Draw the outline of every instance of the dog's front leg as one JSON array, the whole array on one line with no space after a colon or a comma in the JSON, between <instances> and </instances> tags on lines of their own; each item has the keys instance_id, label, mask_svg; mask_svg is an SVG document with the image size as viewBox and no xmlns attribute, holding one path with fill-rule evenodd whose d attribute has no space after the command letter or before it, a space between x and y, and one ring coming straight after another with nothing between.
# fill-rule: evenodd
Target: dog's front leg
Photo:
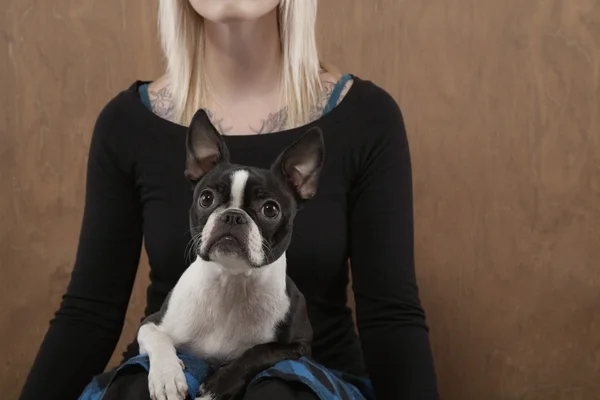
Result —
<instances>
[{"instance_id":1,"label":"dog's front leg","mask_svg":"<svg viewBox=\"0 0 600 400\"><path fill-rule=\"evenodd\" d=\"M247 351L240 357L221 367L202 384L200 395L197 399L224 400L237 400L241 398L245 391L246 387L256 375L283 360L296 360L304 356L310 355L310 345L306 342L279 343L275 342L257 345Z\"/></svg>"},{"instance_id":2,"label":"dog's front leg","mask_svg":"<svg viewBox=\"0 0 600 400\"><path fill-rule=\"evenodd\" d=\"M149 358L149 368L148 381L149 393L152 400L183 400L187 395L188 386L183 371L183 364L177 356L175 348L171 339L168 334L161 330L159 326L152 322L148 322L140 327L137 337L140 349L140 354L147 354Z\"/></svg>"}]
</instances>

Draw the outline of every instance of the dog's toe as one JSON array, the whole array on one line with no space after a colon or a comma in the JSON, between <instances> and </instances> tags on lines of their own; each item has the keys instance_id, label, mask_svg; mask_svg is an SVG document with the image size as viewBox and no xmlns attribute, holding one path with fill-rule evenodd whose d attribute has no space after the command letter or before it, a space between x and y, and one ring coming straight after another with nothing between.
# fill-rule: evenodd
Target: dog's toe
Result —
<instances>
[{"instance_id":1,"label":"dog's toe","mask_svg":"<svg viewBox=\"0 0 600 400\"><path fill-rule=\"evenodd\" d=\"M179 364L176 360L160 360L164 361L150 366L148 377L148 386L151 399L156 400L183 400L187 395L188 388L185 376Z\"/></svg>"}]
</instances>

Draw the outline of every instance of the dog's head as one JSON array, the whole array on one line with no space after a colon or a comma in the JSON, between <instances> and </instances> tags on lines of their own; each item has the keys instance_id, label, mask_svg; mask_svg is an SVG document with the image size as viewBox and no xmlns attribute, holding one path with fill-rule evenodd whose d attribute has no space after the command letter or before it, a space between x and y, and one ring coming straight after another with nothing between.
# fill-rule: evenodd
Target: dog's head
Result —
<instances>
[{"instance_id":1,"label":"dog's head","mask_svg":"<svg viewBox=\"0 0 600 400\"><path fill-rule=\"evenodd\" d=\"M216 262L232 272L241 273L270 264L283 255L290 242L294 217L299 208L316 194L320 174L324 159L324 145L321 129L311 128L299 139L282 152L268 170L232 164L226 144L203 110L199 110L193 118L187 133L187 161L185 175L193 184L193 202L190 211L190 225L195 253L204 260Z\"/></svg>"}]
</instances>

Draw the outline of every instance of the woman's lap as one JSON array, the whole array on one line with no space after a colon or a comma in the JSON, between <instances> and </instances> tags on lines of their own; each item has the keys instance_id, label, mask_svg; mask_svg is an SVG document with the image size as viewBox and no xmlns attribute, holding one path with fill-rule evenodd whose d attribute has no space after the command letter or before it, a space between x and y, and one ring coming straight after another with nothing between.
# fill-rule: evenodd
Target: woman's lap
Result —
<instances>
[{"instance_id":1,"label":"woman's lap","mask_svg":"<svg viewBox=\"0 0 600 400\"><path fill-rule=\"evenodd\" d=\"M242 399L245 400L318 400L318 397L308 388L304 384L296 382L287 382L277 379L268 379L251 386ZM104 395L103 400L116 400L120 399L137 400L148 400L149 396L147 375L141 371L133 372L131 373L122 375L112 383Z\"/></svg>"},{"instance_id":2,"label":"woman's lap","mask_svg":"<svg viewBox=\"0 0 600 400\"><path fill-rule=\"evenodd\" d=\"M258 374L248 388L243 400L275 399L286 400L311 400L341 398L364 399L373 399L374 395L369 381L362 378L331 370L309 359L303 358L299 360L284 360ZM122 364L119 368L97 376L88 386L80 398L80 400L112 400L122 399L141 400L149 400L148 381L149 360L147 356L136 356ZM189 388L190 393L195 393L210 371L208 364L202 360L183 354L178 354L185 366L184 372Z\"/></svg>"}]
</instances>

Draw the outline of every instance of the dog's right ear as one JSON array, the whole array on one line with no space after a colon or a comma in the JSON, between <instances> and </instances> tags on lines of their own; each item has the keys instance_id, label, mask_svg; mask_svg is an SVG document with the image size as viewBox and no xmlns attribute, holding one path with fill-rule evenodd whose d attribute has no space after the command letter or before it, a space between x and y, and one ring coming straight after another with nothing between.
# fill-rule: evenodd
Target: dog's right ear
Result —
<instances>
[{"instance_id":1,"label":"dog's right ear","mask_svg":"<svg viewBox=\"0 0 600 400\"><path fill-rule=\"evenodd\" d=\"M221 162L229 162L229 151L223 139L217 130L211 122L207 113L202 108L194 114L187 132L186 143L186 151L187 153L185 174L186 178L192 181L197 181L211 171L214 166Z\"/></svg>"}]
</instances>

